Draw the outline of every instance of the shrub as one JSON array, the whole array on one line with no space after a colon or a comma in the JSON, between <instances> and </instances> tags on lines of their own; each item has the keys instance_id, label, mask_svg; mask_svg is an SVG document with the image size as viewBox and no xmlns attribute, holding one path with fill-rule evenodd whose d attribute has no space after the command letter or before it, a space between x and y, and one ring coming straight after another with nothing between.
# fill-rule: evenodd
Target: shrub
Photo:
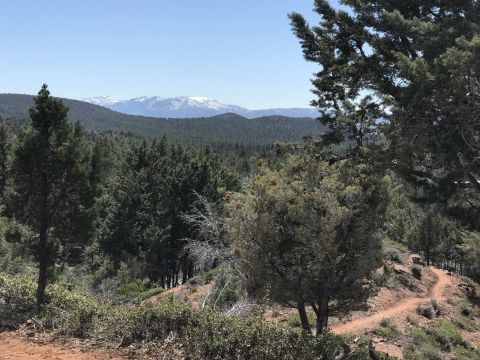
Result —
<instances>
[{"instance_id":1,"label":"shrub","mask_svg":"<svg viewBox=\"0 0 480 360\"><path fill-rule=\"evenodd\" d=\"M476 330L475 329L475 325L471 318L463 316L458 316L454 321L457 327L463 330L470 331Z\"/></svg>"},{"instance_id":2,"label":"shrub","mask_svg":"<svg viewBox=\"0 0 480 360\"><path fill-rule=\"evenodd\" d=\"M434 315L434 311L432 307L430 306L426 306L419 305L416 309L417 314L425 317L429 319L433 319Z\"/></svg>"},{"instance_id":3,"label":"shrub","mask_svg":"<svg viewBox=\"0 0 480 360\"><path fill-rule=\"evenodd\" d=\"M431 306L434 311L434 312L436 316L440 316L442 312L442 308L441 307L435 299L432 299L431 302Z\"/></svg>"},{"instance_id":4,"label":"shrub","mask_svg":"<svg viewBox=\"0 0 480 360\"><path fill-rule=\"evenodd\" d=\"M62 334L80 337L88 337L93 330L95 322L99 312L100 306L98 302L95 298L69 290L57 284L54 284L47 287L46 292L46 304L43 310L43 320L46 327L59 330Z\"/></svg>"},{"instance_id":5,"label":"shrub","mask_svg":"<svg viewBox=\"0 0 480 360\"><path fill-rule=\"evenodd\" d=\"M419 324L417 320L412 316L411 315L407 315L406 317L406 321L410 324L414 326L419 326Z\"/></svg>"},{"instance_id":6,"label":"shrub","mask_svg":"<svg viewBox=\"0 0 480 360\"><path fill-rule=\"evenodd\" d=\"M421 359L424 360L445 360L445 358L436 347L429 344L425 344L420 350L420 356L419 360Z\"/></svg>"},{"instance_id":7,"label":"shrub","mask_svg":"<svg viewBox=\"0 0 480 360\"><path fill-rule=\"evenodd\" d=\"M456 347L454 351L455 357L455 359L460 360L475 360L480 359L480 349L460 347Z\"/></svg>"},{"instance_id":8,"label":"shrub","mask_svg":"<svg viewBox=\"0 0 480 360\"><path fill-rule=\"evenodd\" d=\"M35 295L36 287L36 283L32 278L24 276L12 276L0 273L0 327L6 327L17 326L33 316L36 310L36 299Z\"/></svg>"},{"instance_id":9,"label":"shrub","mask_svg":"<svg viewBox=\"0 0 480 360\"><path fill-rule=\"evenodd\" d=\"M194 286L202 285L202 278L200 276L197 276L193 277L188 280L188 284Z\"/></svg>"},{"instance_id":10,"label":"shrub","mask_svg":"<svg viewBox=\"0 0 480 360\"><path fill-rule=\"evenodd\" d=\"M411 291L418 292L419 290L418 286L407 276L403 274L398 275L398 277L400 284L401 284L405 287Z\"/></svg>"},{"instance_id":11,"label":"shrub","mask_svg":"<svg viewBox=\"0 0 480 360\"><path fill-rule=\"evenodd\" d=\"M393 339L397 337L399 334L398 328L397 327L390 318L383 318L380 324L380 327L375 330L375 333L389 339Z\"/></svg>"},{"instance_id":12,"label":"shrub","mask_svg":"<svg viewBox=\"0 0 480 360\"><path fill-rule=\"evenodd\" d=\"M411 271L414 276L418 278L421 278L422 274L422 267L419 265L415 264L411 266Z\"/></svg>"},{"instance_id":13,"label":"shrub","mask_svg":"<svg viewBox=\"0 0 480 360\"><path fill-rule=\"evenodd\" d=\"M119 288L118 293L128 298L135 298L139 296L139 295L147 290L145 286L141 280L137 279L131 281L124 284Z\"/></svg>"},{"instance_id":14,"label":"shrub","mask_svg":"<svg viewBox=\"0 0 480 360\"><path fill-rule=\"evenodd\" d=\"M399 263L401 259L401 255L399 251L395 249L391 248L387 250L387 256L390 261L393 261Z\"/></svg>"},{"instance_id":15,"label":"shrub","mask_svg":"<svg viewBox=\"0 0 480 360\"><path fill-rule=\"evenodd\" d=\"M47 302L40 320L44 325L66 335L119 343L124 346L137 342L162 341L172 334L189 359L193 360L208 359L253 359L274 360L278 359L293 360L311 360L332 359L340 347L341 338L330 333L325 333L318 337L312 337L301 331L290 330L262 322L259 317L228 317L216 311L199 311L177 301L167 299L154 304L133 305L115 305L106 302L100 303L93 297L71 291L57 284L47 287ZM2 320L19 323L29 318L35 311L35 293L36 285L32 278L13 277L0 274L0 315ZM348 359L368 359L368 350L364 346L350 355Z\"/></svg>"},{"instance_id":16,"label":"shrub","mask_svg":"<svg viewBox=\"0 0 480 360\"><path fill-rule=\"evenodd\" d=\"M411 329L409 334L412 339L413 344L417 347L421 347L425 344L429 344L434 345L435 341L431 335L427 334L427 333L423 328L419 327L413 327L415 328Z\"/></svg>"},{"instance_id":17,"label":"shrub","mask_svg":"<svg viewBox=\"0 0 480 360\"><path fill-rule=\"evenodd\" d=\"M426 329L427 333L433 336L435 340L442 350L447 351L451 351L454 346L464 346L464 341L460 333L453 323L449 321L445 320L439 320L435 325L430 328Z\"/></svg>"},{"instance_id":18,"label":"shrub","mask_svg":"<svg viewBox=\"0 0 480 360\"><path fill-rule=\"evenodd\" d=\"M147 290L139 295L138 294L137 300L139 301L143 301L152 297L156 295L160 294L166 290L162 288L152 288L148 290Z\"/></svg>"},{"instance_id":19,"label":"shrub","mask_svg":"<svg viewBox=\"0 0 480 360\"><path fill-rule=\"evenodd\" d=\"M290 360L305 359L333 359L336 352L340 345L340 339L329 332L316 338L307 335L303 332L291 331L264 323L257 319L249 319L230 317L226 317L214 312L204 312L200 317L200 323L188 335L188 339L185 343L187 354L191 360L210 359L278 359Z\"/></svg>"}]
</instances>

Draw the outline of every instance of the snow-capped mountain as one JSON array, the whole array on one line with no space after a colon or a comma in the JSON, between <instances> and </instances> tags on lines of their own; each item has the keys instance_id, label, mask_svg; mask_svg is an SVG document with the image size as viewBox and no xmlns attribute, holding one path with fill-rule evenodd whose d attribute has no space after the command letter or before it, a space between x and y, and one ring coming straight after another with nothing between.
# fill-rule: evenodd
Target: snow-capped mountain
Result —
<instances>
[{"instance_id":1,"label":"snow-capped mountain","mask_svg":"<svg viewBox=\"0 0 480 360\"><path fill-rule=\"evenodd\" d=\"M107 107L111 105L119 102L120 100L107 96L103 95L104 96L99 96L86 99L84 99L84 101L97 105Z\"/></svg>"},{"instance_id":2,"label":"snow-capped mountain","mask_svg":"<svg viewBox=\"0 0 480 360\"><path fill-rule=\"evenodd\" d=\"M272 115L279 115L293 117L314 117L318 116L317 110L310 108L264 109L266 110L250 110L239 106L223 104L212 98L195 96L166 98L158 97L141 97L128 100L120 100L105 96L99 96L82 100L84 101L126 114L166 118L187 118L208 117L226 113L234 113L249 118L254 118Z\"/></svg>"}]
</instances>

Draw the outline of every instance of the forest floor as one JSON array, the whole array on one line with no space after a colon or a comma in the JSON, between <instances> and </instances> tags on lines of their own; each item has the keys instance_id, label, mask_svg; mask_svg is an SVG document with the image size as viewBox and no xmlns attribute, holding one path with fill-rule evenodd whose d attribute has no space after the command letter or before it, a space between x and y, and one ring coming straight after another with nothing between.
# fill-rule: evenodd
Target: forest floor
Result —
<instances>
[{"instance_id":1,"label":"forest floor","mask_svg":"<svg viewBox=\"0 0 480 360\"><path fill-rule=\"evenodd\" d=\"M417 314L417 306L430 304L433 299L441 306L442 311L441 318L455 320L458 315L458 310L453 304L464 299L463 288L464 284L460 278L440 269L424 267L421 279L417 279L415 291L402 287L390 289L382 288L377 295L369 301L369 310L365 312L356 312L349 317L343 319L333 318L331 322L331 328L333 332L351 336L354 342L361 336L370 336L376 349L401 359L403 355L403 348L407 344L409 323L413 320L423 325L427 326L436 320L429 319ZM128 353L128 349L105 349L86 342L57 339L50 337L16 332L0 334L0 360L24 359L29 360L79 360L110 359L115 360L140 358L137 351ZM178 297L189 302L196 308L201 307L202 299L209 293L210 285L185 285L166 291L148 300L153 302L159 299L171 296ZM293 310L279 307L268 311L265 316L266 320L289 326L296 314ZM386 317L390 320L398 330L400 335L393 339L389 339L378 332L379 326ZM465 339L471 342L475 346L480 346L480 331L476 330L462 333ZM406 274L410 272L411 260L410 258L402 264L394 264L393 268L397 274Z\"/></svg>"}]
</instances>

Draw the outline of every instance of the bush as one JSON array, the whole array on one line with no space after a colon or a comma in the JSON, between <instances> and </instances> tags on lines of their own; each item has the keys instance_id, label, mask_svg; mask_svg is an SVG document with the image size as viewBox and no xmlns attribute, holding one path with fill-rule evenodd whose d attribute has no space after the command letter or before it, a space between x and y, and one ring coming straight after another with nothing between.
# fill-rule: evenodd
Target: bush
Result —
<instances>
[{"instance_id":1,"label":"bush","mask_svg":"<svg viewBox=\"0 0 480 360\"><path fill-rule=\"evenodd\" d=\"M101 339L116 342L122 341L122 345L128 345L135 342L148 341L158 341L165 340L171 332L181 337L195 324L196 320L193 310L185 305L173 300L166 300L153 304L144 304L140 306L117 306L104 312L99 320L95 329L95 336Z\"/></svg>"},{"instance_id":2,"label":"bush","mask_svg":"<svg viewBox=\"0 0 480 360\"><path fill-rule=\"evenodd\" d=\"M440 316L442 312L442 309L440 305L435 299L432 299L431 302L431 306L434 311L434 312L436 316Z\"/></svg>"},{"instance_id":3,"label":"bush","mask_svg":"<svg viewBox=\"0 0 480 360\"><path fill-rule=\"evenodd\" d=\"M416 309L417 314L425 317L429 319L433 319L434 315L434 309L430 306L426 306L418 305Z\"/></svg>"},{"instance_id":4,"label":"bush","mask_svg":"<svg viewBox=\"0 0 480 360\"><path fill-rule=\"evenodd\" d=\"M12 276L0 273L0 327L14 327L19 325L34 315L36 311L36 299L35 295L36 287L36 283L32 278L24 276Z\"/></svg>"},{"instance_id":5,"label":"bush","mask_svg":"<svg viewBox=\"0 0 480 360\"><path fill-rule=\"evenodd\" d=\"M421 348L417 349L408 349L404 352L404 356L405 360L445 360L445 358L438 349L434 346L429 344L424 344Z\"/></svg>"},{"instance_id":6,"label":"bush","mask_svg":"<svg viewBox=\"0 0 480 360\"><path fill-rule=\"evenodd\" d=\"M94 328L97 319L100 312L101 307L97 300L93 297L69 290L57 284L54 284L47 287L46 292L46 303L42 315L44 324L47 328L56 329L62 334L84 338L89 337Z\"/></svg>"},{"instance_id":7,"label":"bush","mask_svg":"<svg viewBox=\"0 0 480 360\"><path fill-rule=\"evenodd\" d=\"M434 326L426 330L429 334L433 336L439 346L445 351L451 351L454 346L464 346L464 341L460 333L453 323L449 321L445 320L439 320Z\"/></svg>"},{"instance_id":8,"label":"bush","mask_svg":"<svg viewBox=\"0 0 480 360\"><path fill-rule=\"evenodd\" d=\"M147 290L145 286L141 280L137 279L136 279L122 285L119 289L118 292L119 294L128 298L135 298L139 296L139 295Z\"/></svg>"},{"instance_id":9,"label":"bush","mask_svg":"<svg viewBox=\"0 0 480 360\"><path fill-rule=\"evenodd\" d=\"M312 337L301 331L290 330L263 322L258 318L228 317L216 311L199 311L175 300L164 300L154 304L130 305L114 305L110 303L97 301L94 297L83 295L57 284L47 287L47 302L40 320L47 328L54 329L65 335L119 343L124 346L138 342L163 341L172 334L189 359L193 360L208 359L253 359L274 360L278 359L293 360L311 360L332 359L340 347L341 338L330 333L325 333L318 337ZM0 274L0 318L4 321L20 323L32 316L35 310L35 295L36 284L32 278L21 278ZM368 352L364 346L348 357L359 360L368 359Z\"/></svg>"},{"instance_id":10,"label":"bush","mask_svg":"<svg viewBox=\"0 0 480 360\"><path fill-rule=\"evenodd\" d=\"M231 317L226 317L214 312L204 312L200 317L200 322L188 336L186 343L186 352L191 360L216 359L282 359L286 360L309 359L333 359L340 345L340 339L329 332L317 338L306 335L304 332L291 331L264 323L257 319L247 319Z\"/></svg>"},{"instance_id":11,"label":"bush","mask_svg":"<svg viewBox=\"0 0 480 360\"><path fill-rule=\"evenodd\" d=\"M379 335L389 339L393 339L397 337L399 334L398 328L397 327L390 318L383 318L380 324L380 327L375 330L375 332Z\"/></svg>"},{"instance_id":12,"label":"bush","mask_svg":"<svg viewBox=\"0 0 480 360\"><path fill-rule=\"evenodd\" d=\"M422 267L419 265L414 264L411 268L411 271L414 276L418 278L421 278L422 274Z\"/></svg>"},{"instance_id":13,"label":"bush","mask_svg":"<svg viewBox=\"0 0 480 360\"><path fill-rule=\"evenodd\" d=\"M387 250L387 256L390 261L393 261L399 263L401 260L401 255L399 251L395 249L391 248Z\"/></svg>"},{"instance_id":14,"label":"bush","mask_svg":"<svg viewBox=\"0 0 480 360\"><path fill-rule=\"evenodd\" d=\"M411 291L416 292L420 291L419 290L418 286L407 276L403 274L399 274L401 275L398 275L398 281L405 287Z\"/></svg>"},{"instance_id":15,"label":"bush","mask_svg":"<svg viewBox=\"0 0 480 360\"><path fill-rule=\"evenodd\" d=\"M148 299L156 295L160 294L166 290L162 288L152 288L148 290L147 290L139 295L138 294L137 300L139 301L143 301Z\"/></svg>"}]
</instances>

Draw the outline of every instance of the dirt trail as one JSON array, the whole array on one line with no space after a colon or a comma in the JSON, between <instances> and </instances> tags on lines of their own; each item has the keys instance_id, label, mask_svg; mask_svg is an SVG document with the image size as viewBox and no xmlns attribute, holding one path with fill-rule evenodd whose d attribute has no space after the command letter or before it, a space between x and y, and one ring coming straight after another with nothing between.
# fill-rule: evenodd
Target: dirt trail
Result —
<instances>
[{"instance_id":1,"label":"dirt trail","mask_svg":"<svg viewBox=\"0 0 480 360\"><path fill-rule=\"evenodd\" d=\"M379 312L350 321L346 323L338 323L331 326L332 331L337 334L346 333L358 333L367 330L372 330L378 327L383 318L393 318L401 316L404 317L409 313L415 312L417 305L428 302L432 299L440 300L444 300L444 295L445 289L450 280L449 275L443 270L431 268L436 278L436 282L425 297L411 297L403 299L396 305Z\"/></svg>"},{"instance_id":2,"label":"dirt trail","mask_svg":"<svg viewBox=\"0 0 480 360\"><path fill-rule=\"evenodd\" d=\"M100 360L98 359L107 360L121 360L122 358L112 356L109 354L103 351L92 349L88 349L88 352L82 352L79 348L64 347L60 345L44 344L37 344L14 337L0 335L0 360Z\"/></svg>"}]
</instances>

